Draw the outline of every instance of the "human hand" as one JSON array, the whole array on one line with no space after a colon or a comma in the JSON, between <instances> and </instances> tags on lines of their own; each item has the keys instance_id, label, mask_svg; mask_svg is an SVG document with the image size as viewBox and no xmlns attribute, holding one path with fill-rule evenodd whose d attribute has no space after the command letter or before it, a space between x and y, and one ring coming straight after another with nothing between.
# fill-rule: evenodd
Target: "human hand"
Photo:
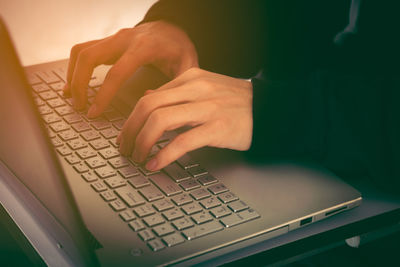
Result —
<instances>
[{"instance_id":1,"label":"human hand","mask_svg":"<svg viewBox=\"0 0 400 267\"><path fill-rule=\"evenodd\" d=\"M88 112L88 117L92 118L98 116L105 110L120 87L139 67L143 65L152 64L158 68L166 75L172 79L192 67L198 67L197 53L193 44L185 32L176 26L163 21L156 21L154 22L145 23L133 28L122 29L116 34L104 39L91 41L75 45L71 50L67 76L67 82L64 88L64 94L72 94L75 108L82 109L86 106L87 97L86 90L94 68L101 64L114 64L107 74L103 84L97 94L93 103Z\"/></svg>"},{"instance_id":2,"label":"human hand","mask_svg":"<svg viewBox=\"0 0 400 267\"><path fill-rule=\"evenodd\" d=\"M156 170L161 169L188 152L201 147L209 146L239 150L248 150L251 144L253 120L252 115L252 86L251 82L202 70L198 68L191 68L173 80L167 83L156 90L150 90L139 100L117 139L120 146L121 155L129 156L133 153L133 159L137 162L144 162L152 147L165 131L176 129L186 125L194 127L177 136L166 146L157 153L146 165L147 170Z\"/></svg>"}]
</instances>

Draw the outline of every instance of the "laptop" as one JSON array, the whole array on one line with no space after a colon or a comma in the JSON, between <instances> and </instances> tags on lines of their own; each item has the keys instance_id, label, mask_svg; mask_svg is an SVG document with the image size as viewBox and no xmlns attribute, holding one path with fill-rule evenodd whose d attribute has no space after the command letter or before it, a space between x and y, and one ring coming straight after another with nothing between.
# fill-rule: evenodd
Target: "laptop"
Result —
<instances>
[{"instance_id":1,"label":"laptop","mask_svg":"<svg viewBox=\"0 0 400 267\"><path fill-rule=\"evenodd\" d=\"M26 219L16 222L46 263L51 266L102 266L193 265L253 245L308 225L360 205L362 200L360 192L325 170L292 163L278 163L266 165L256 165L244 160L241 153L222 149L204 148L187 154L159 172L151 172L127 158L120 156L115 139L137 98L133 92L157 87L165 80L150 67L143 68L135 74L100 118L93 120L88 119L84 112L76 112L71 106L71 100L62 96L62 88L65 82L67 59L23 68L20 64L5 25L0 23L0 178L29 212L30 221L37 223L49 245L46 247L35 241L21 225ZM100 67L96 71L88 89L88 98L91 102L108 68ZM156 154L177 132L167 132L151 150ZM5 207L11 212L13 207Z\"/></svg>"}]
</instances>

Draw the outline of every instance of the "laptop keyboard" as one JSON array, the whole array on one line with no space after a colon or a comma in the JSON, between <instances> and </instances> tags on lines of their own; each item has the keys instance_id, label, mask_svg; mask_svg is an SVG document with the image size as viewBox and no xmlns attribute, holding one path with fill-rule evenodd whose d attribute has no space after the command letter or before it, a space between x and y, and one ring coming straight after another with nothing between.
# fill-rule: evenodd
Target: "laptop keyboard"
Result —
<instances>
[{"instance_id":1,"label":"laptop keyboard","mask_svg":"<svg viewBox=\"0 0 400 267\"><path fill-rule=\"evenodd\" d=\"M64 97L62 90L66 73L64 67L28 74L28 79L33 89L33 96L47 129L53 145L60 156L71 165L74 169L115 213L154 251L157 251L193 240L260 217L258 213L251 208L187 154L165 168L161 171L151 172L129 159L120 155L116 139L125 121L124 115L111 107L106 110L101 117L93 120L87 118L85 112L78 112L73 109L71 99ZM167 144L174 134L168 131L159 140L150 152L150 156L154 155ZM101 83L99 79L93 76L88 89L88 102L92 103Z\"/></svg>"}]
</instances>

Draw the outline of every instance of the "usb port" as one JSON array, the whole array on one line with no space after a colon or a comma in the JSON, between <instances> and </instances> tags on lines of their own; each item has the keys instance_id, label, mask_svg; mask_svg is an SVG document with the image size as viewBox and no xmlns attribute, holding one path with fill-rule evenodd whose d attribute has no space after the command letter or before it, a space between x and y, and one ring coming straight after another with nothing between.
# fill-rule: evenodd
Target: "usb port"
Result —
<instances>
[{"instance_id":1,"label":"usb port","mask_svg":"<svg viewBox=\"0 0 400 267\"><path fill-rule=\"evenodd\" d=\"M300 222L300 226L302 226L308 224L312 222L312 217L307 217L309 218L302 219Z\"/></svg>"}]
</instances>

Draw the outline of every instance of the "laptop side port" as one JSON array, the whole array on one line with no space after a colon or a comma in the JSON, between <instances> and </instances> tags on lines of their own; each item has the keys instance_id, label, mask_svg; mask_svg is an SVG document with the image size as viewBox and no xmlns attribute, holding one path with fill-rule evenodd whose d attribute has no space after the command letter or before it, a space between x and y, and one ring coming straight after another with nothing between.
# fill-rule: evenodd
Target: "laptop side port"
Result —
<instances>
[{"instance_id":1,"label":"laptop side port","mask_svg":"<svg viewBox=\"0 0 400 267\"><path fill-rule=\"evenodd\" d=\"M311 223L313 218L311 217L307 217L309 218L302 219L300 222L300 226L303 226L307 224Z\"/></svg>"},{"instance_id":2,"label":"laptop side port","mask_svg":"<svg viewBox=\"0 0 400 267\"><path fill-rule=\"evenodd\" d=\"M344 207L340 207L329 211L325 213L325 215L326 217L340 212L347 209L347 206L342 206Z\"/></svg>"}]
</instances>

